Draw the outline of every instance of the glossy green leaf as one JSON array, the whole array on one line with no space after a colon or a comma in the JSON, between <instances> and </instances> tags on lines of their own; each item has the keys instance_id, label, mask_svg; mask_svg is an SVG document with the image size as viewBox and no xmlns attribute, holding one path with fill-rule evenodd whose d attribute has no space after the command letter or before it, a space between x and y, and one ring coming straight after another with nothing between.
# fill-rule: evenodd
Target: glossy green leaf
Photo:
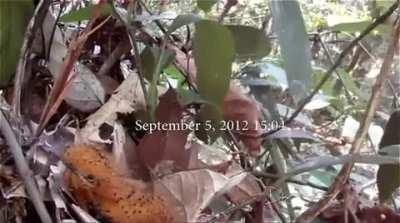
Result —
<instances>
[{"instance_id":1,"label":"glossy green leaf","mask_svg":"<svg viewBox=\"0 0 400 223\"><path fill-rule=\"evenodd\" d=\"M147 47L142 51L141 55L141 59L144 72L144 76L147 80L151 82L153 78L153 74L155 70L157 61L157 58L159 58L161 51L161 49L157 47ZM160 72L170 64L173 60L175 56L174 52L167 50L166 50L164 55L161 59L160 70Z\"/></svg>"},{"instance_id":2,"label":"glossy green leaf","mask_svg":"<svg viewBox=\"0 0 400 223\"><path fill-rule=\"evenodd\" d=\"M382 201L386 201L390 199L392 194L400 185L400 165L380 165L377 174L377 184L379 192L379 199ZM379 150L379 154L391 156L400 158L400 145L392 145L384 147Z\"/></svg>"},{"instance_id":3,"label":"glossy green leaf","mask_svg":"<svg viewBox=\"0 0 400 223\"><path fill-rule=\"evenodd\" d=\"M248 26L236 25L229 25L227 26L232 33L235 42L235 46L236 56L240 59L246 60L247 59L259 59L268 55L271 49L269 40L263 31L253 27Z\"/></svg>"},{"instance_id":4,"label":"glossy green leaf","mask_svg":"<svg viewBox=\"0 0 400 223\"><path fill-rule=\"evenodd\" d=\"M178 83L180 85L185 82L186 78L184 74L182 74L180 70L178 70L174 65L170 65L163 69L163 73L165 74L165 77L171 80L176 80Z\"/></svg>"},{"instance_id":5,"label":"glossy green leaf","mask_svg":"<svg viewBox=\"0 0 400 223\"><path fill-rule=\"evenodd\" d=\"M28 24L30 16L33 12L32 1L30 0L22 0L18 1L0 1L0 87L6 86L11 80L15 73L17 64L19 59L20 51L23 41L26 25Z\"/></svg>"},{"instance_id":6,"label":"glossy green leaf","mask_svg":"<svg viewBox=\"0 0 400 223\"><path fill-rule=\"evenodd\" d=\"M304 97L307 91L309 91L311 83L311 73L312 75L311 64L310 45L305 28L301 11L297 1L270 1L270 7L274 21L275 29L277 33L282 57L284 61L284 67L288 77L289 85L289 89L294 98L297 102Z\"/></svg>"},{"instance_id":7,"label":"glossy green leaf","mask_svg":"<svg viewBox=\"0 0 400 223\"><path fill-rule=\"evenodd\" d=\"M169 27L168 29L168 33L172 33L182 26L188 25L192 23L195 23L201 20L201 17L195 14L185 14L177 16Z\"/></svg>"},{"instance_id":8,"label":"glossy green leaf","mask_svg":"<svg viewBox=\"0 0 400 223\"><path fill-rule=\"evenodd\" d=\"M197 6L205 12L209 12L214 4L217 3L218 0L197 0Z\"/></svg>"},{"instance_id":9,"label":"glossy green leaf","mask_svg":"<svg viewBox=\"0 0 400 223\"><path fill-rule=\"evenodd\" d=\"M64 15L60 18L60 21L65 22L75 22L85 20L89 20L92 14L93 8L94 10L94 5L91 5L86 7L71 11ZM101 7L101 14L104 15L108 15L112 13L112 6L109 4L102 4Z\"/></svg>"},{"instance_id":10,"label":"glossy green leaf","mask_svg":"<svg viewBox=\"0 0 400 223\"><path fill-rule=\"evenodd\" d=\"M356 32L360 32L362 31L373 22L368 20L366 21L352 22L340 23L332 26L329 28L333 31L339 31L352 33ZM376 29L377 31L385 33L390 32L391 29L390 26L384 24L380 24Z\"/></svg>"},{"instance_id":11,"label":"glossy green leaf","mask_svg":"<svg viewBox=\"0 0 400 223\"><path fill-rule=\"evenodd\" d=\"M222 103L224 97L229 87L233 59L235 55L233 38L229 29L221 25L214 21L203 20L195 24L196 30L194 40L194 56L197 69L197 79L199 94L205 99L218 106Z\"/></svg>"}]
</instances>

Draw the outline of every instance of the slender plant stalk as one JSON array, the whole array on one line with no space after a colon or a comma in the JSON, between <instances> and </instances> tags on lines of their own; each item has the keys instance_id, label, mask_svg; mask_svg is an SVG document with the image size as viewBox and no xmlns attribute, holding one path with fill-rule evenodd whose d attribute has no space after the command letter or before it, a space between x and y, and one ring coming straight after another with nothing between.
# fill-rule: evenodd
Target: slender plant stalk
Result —
<instances>
[{"instance_id":1,"label":"slender plant stalk","mask_svg":"<svg viewBox=\"0 0 400 223\"><path fill-rule=\"evenodd\" d=\"M52 221L50 216L45 206L35 181L33 177L33 174L27 163L23 154L22 149L18 142L16 137L8 121L2 111L0 111L0 129L7 142L9 146L9 149L14 159L17 170L24 183L26 189L31 201L35 208L40 218L43 223L51 223Z\"/></svg>"}]
</instances>

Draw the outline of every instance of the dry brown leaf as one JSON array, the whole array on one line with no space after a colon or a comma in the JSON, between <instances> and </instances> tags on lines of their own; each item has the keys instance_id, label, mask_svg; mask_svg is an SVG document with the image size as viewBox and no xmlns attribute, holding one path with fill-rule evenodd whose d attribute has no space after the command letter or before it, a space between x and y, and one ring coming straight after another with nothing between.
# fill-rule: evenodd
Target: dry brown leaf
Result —
<instances>
[{"instance_id":1,"label":"dry brown leaf","mask_svg":"<svg viewBox=\"0 0 400 223\"><path fill-rule=\"evenodd\" d=\"M216 172L223 174L227 177L234 177L244 172L243 168L238 164L232 161L232 156L223 150L219 148L215 148L201 143L194 142L191 149L196 150L198 154L198 158L197 162L192 162L196 165L191 166L191 168L207 168ZM238 204L247 199L260 195L262 192L261 188L256 177L253 175L248 174L241 182L235 185L232 189L227 192L227 195L232 202Z\"/></svg>"},{"instance_id":2,"label":"dry brown leaf","mask_svg":"<svg viewBox=\"0 0 400 223\"><path fill-rule=\"evenodd\" d=\"M259 196L262 192L262 190L259 183L257 178L254 175L248 174L244 179L227 193L227 195L232 202L238 204L252 197L254 197ZM244 171L242 167L238 164L236 163L232 163L228 168L225 174L228 177L232 177L237 175L243 172Z\"/></svg>"},{"instance_id":3,"label":"dry brown leaf","mask_svg":"<svg viewBox=\"0 0 400 223\"><path fill-rule=\"evenodd\" d=\"M187 218L186 222L195 222L201 213L209 204L213 199L225 193L233 187L241 182L247 175L246 173L240 174L230 178L227 177L222 174L205 169L200 170L196 170L180 172L166 176L154 184L160 186L161 185L166 187L176 198L184 206Z\"/></svg>"},{"instance_id":4,"label":"dry brown leaf","mask_svg":"<svg viewBox=\"0 0 400 223\"><path fill-rule=\"evenodd\" d=\"M157 164L163 160L169 160L174 162L174 166L178 169L182 170L187 168L189 162L190 156L190 150L186 150L185 146L189 132L190 131L167 131L163 132L159 131L151 134L148 134L140 140L140 142L137 148L140 155L141 160L147 167L151 169L155 168Z\"/></svg>"},{"instance_id":5,"label":"dry brown leaf","mask_svg":"<svg viewBox=\"0 0 400 223\"><path fill-rule=\"evenodd\" d=\"M260 137L262 133L262 129L259 127L258 123L261 118L261 112L256 101L253 99L245 95L240 87L232 83L228 92L223 102L223 116L225 120L238 121L241 123L248 122L248 130L244 130L240 131L234 133L243 143L247 148L251 155L259 155L261 148L262 138Z\"/></svg>"},{"instance_id":6,"label":"dry brown leaf","mask_svg":"<svg viewBox=\"0 0 400 223\"><path fill-rule=\"evenodd\" d=\"M142 162L149 168L153 170L162 161L172 161L172 171L175 172L174 169L182 170L187 169L191 155L191 150L185 148L190 130L158 130L145 136L141 139L137 148ZM169 89L166 93L161 96L159 104L156 110L156 117L158 122L163 123L178 123L183 117L184 109L178 101L176 92L172 89ZM155 173L157 175L161 174Z\"/></svg>"},{"instance_id":7,"label":"dry brown leaf","mask_svg":"<svg viewBox=\"0 0 400 223\"><path fill-rule=\"evenodd\" d=\"M174 89L170 88L159 98L160 100L155 113L156 113L156 117L158 122L165 123L169 123L176 122L180 121L183 117L183 114L185 110L181 104L179 103L176 91Z\"/></svg>"},{"instance_id":8,"label":"dry brown leaf","mask_svg":"<svg viewBox=\"0 0 400 223\"><path fill-rule=\"evenodd\" d=\"M100 126L104 123L106 123L113 127L114 122L117 118L117 113L129 113L146 109L145 108L145 101L139 78L137 74L129 71L125 65L121 65L121 68L127 78L124 80L107 102L94 113L88 117L88 120L85 126L80 132L81 142L85 142L89 141L96 142L103 142L98 133Z\"/></svg>"}]
</instances>

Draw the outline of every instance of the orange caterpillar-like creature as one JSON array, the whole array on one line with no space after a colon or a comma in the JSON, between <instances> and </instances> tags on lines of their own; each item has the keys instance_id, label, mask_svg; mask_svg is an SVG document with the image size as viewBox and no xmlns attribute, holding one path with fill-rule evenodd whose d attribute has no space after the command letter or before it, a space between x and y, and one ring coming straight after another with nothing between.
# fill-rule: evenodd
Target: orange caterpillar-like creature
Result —
<instances>
[{"instance_id":1,"label":"orange caterpillar-like creature","mask_svg":"<svg viewBox=\"0 0 400 223\"><path fill-rule=\"evenodd\" d=\"M168 223L183 222L184 218L182 212L178 210L178 204L173 201L170 194L156 193L150 184L146 184L141 181L130 179L124 175L119 167L115 163L110 155L106 152L87 145L75 145L68 149L63 158L68 167L64 175L65 181L73 195L81 206L98 214L108 222L117 223Z\"/></svg>"}]
</instances>

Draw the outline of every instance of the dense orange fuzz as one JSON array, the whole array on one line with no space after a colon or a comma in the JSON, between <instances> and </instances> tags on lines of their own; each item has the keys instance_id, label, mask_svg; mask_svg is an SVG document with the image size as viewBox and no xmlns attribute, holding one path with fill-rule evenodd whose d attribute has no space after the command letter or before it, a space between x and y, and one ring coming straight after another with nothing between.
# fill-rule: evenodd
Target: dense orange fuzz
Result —
<instances>
[{"instance_id":1,"label":"dense orange fuzz","mask_svg":"<svg viewBox=\"0 0 400 223\"><path fill-rule=\"evenodd\" d=\"M64 156L64 161L73 169L68 169L64 175L65 181L74 196L80 205L88 209L92 209L97 211L108 220L114 223L170 223L179 221L174 219L175 215L166 209L169 208L167 200L153 193L143 182L127 178L113 161L109 154L103 151L98 150L94 147L85 145L77 145L68 149Z\"/></svg>"}]
</instances>

